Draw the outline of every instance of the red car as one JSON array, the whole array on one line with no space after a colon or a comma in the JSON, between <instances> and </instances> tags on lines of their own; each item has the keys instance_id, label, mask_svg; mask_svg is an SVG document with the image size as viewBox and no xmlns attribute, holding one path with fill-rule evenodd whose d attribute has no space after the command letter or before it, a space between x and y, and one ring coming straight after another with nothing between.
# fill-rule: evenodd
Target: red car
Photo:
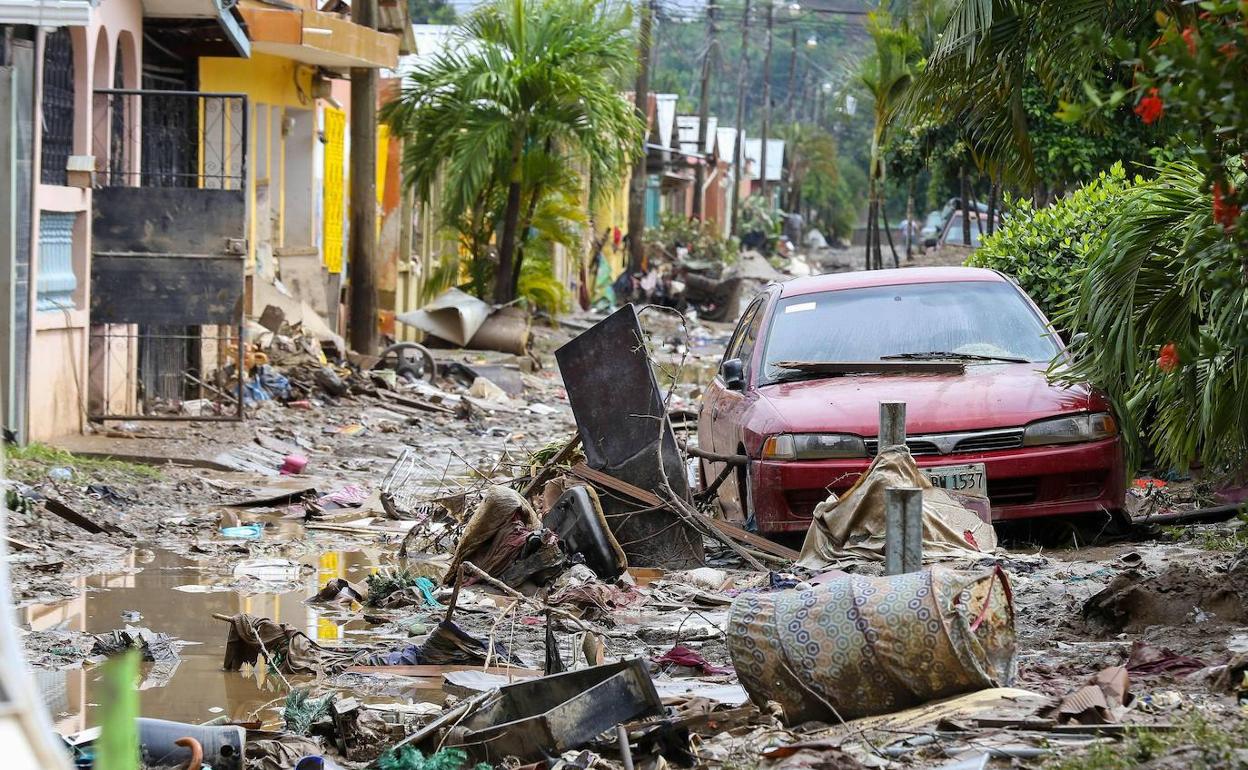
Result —
<instances>
[{"instance_id":1,"label":"red car","mask_svg":"<svg viewBox=\"0 0 1248 770\"><path fill-rule=\"evenodd\" d=\"M717 491L725 514L770 535L806 530L816 504L851 487L876 451L880 401L907 402L907 443L916 461L936 485L988 496L994 521L1123 509L1125 492L1124 456L1116 421L1107 398L1088 386L1066 387L1050 384L1044 371L1065 347L1039 309L1014 282L996 271L968 268L912 268L814 276L768 286L744 312L703 400L698 427L699 447L719 455L740 454L749 458ZM914 373L901 363L944 362L945 373ZM702 480L713 480L725 469L722 463L703 460ZM861 372L834 374L838 362Z\"/></svg>"}]
</instances>

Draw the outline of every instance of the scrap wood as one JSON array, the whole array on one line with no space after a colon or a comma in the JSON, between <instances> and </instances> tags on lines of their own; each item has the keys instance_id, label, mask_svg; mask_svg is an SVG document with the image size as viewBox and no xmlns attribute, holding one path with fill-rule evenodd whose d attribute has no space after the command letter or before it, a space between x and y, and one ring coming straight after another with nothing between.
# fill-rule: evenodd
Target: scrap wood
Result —
<instances>
[{"instance_id":1,"label":"scrap wood","mask_svg":"<svg viewBox=\"0 0 1248 770\"><path fill-rule=\"evenodd\" d=\"M700 530L740 553L738 541L749 543L753 548L743 554L747 561L756 561L751 552L755 548L766 558L788 562L797 558L798 553L781 545L770 541L722 520L714 519L693 511L690 515ZM585 481L591 482L655 508L668 506L659 496L581 463L571 469L571 474ZM765 567L758 563L757 568L765 571Z\"/></svg>"},{"instance_id":2,"label":"scrap wood","mask_svg":"<svg viewBox=\"0 0 1248 770\"><path fill-rule=\"evenodd\" d=\"M471 573L483 582L522 602L528 603L542 611L547 611L573 623L581 630L592 631L597 630L572 613L550 606L535 598L526 596L489 575L471 562L465 561L458 564L458 574L445 618L448 622L456 608L459 587L462 583L462 572L466 571Z\"/></svg>"},{"instance_id":3,"label":"scrap wood","mask_svg":"<svg viewBox=\"0 0 1248 770\"><path fill-rule=\"evenodd\" d=\"M48 512L52 513L92 534L125 534L120 528L106 521L94 521L81 514L59 500L52 498L47 498L44 502L45 508Z\"/></svg>"},{"instance_id":4,"label":"scrap wood","mask_svg":"<svg viewBox=\"0 0 1248 770\"><path fill-rule=\"evenodd\" d=\"M302 482L296 487L274 486L253 490L252 496L242 500L226 503L226 507L264 507L299 502L317 493L316 487Z\"/></svg>"},{"instance_id":5,"label":"scrap wood","mask_svg":"<svg viewBox=\"0 0 1248 770\"><path fill-rule=\"evenodd\" d=\"M457 706L410 735L393 746L391 751L395 751L404 746L410 744L419 746L426 740L444 727L455 725L477 710L487 699L495 695L497 691L485 691L464 700Z\"/></svg>"},{"instance_id":6,"label":"scrap wood","mask_svg":"<svg viewBox=\"0 0 1248 770\"><path fill-rule=\"evenodd\" d=\"M38 548L38 546L10 537L6 535L3 539L9 546L18 550L34 550Z\"/></svg>"},{"instance_id":7,"label":"scrap wood","mask_svg":"<svg viewBox=\"0 0 1248 770\"><path fill-rule=\"evenodd\" d=\"M454 410L450 408L429 402L404 396L389 390L378 389L377 394L386 399L402 405L425 411L447 414L454 414Z\"/></svg>"},{"instance_id":8,"label":"scrap wood","mask_svg":"<svg viewBox=\"0 0 1248 770\"><path fill-rule=\"evenodd\" d=\"M554 469L567 460L580 444L581 440L580 432L576 432L572 437L533 477L520 492L521 496L527 499L553 475Z\"/></svg>"},{"instance_id":9,"label":"scrap wood","mask_svg":"<svg viewBox=\"0 0 1248 770\"><path fill-rule=\"evenodd\" d=\"M707 523L731 538L746 543L764 553L788 561L794 561L800 556L799 552L786 547L767 538L748 531L728 521L713 518L699 514Z\"/></svg>"}]
</instances>

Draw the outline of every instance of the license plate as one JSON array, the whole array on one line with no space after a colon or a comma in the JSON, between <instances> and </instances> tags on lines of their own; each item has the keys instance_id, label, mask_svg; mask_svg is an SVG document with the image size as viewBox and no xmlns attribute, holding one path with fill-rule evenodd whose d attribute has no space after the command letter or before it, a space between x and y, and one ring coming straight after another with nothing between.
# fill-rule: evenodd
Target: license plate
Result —
<instances>
[{"instance_id":1,"label":"license plate","mask_svg":"<svg viewBox=\"0 0 1248 770\"><path fill-rule=\"evenodd\" d=\"M984 463L973 463L964 465L927 467L921 469L928 477L933 486L947 490L974 496L987 497L986 486L986 472Z\"/></svg>"}]
</instances>

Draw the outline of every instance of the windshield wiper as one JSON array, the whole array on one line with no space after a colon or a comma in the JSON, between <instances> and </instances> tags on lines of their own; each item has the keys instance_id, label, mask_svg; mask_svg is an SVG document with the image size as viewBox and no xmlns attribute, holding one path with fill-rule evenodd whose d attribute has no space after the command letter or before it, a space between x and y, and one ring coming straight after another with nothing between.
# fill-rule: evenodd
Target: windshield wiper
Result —
<instances>
[{"instance_id":1,"label":"windshield wiper","mask_svg":"<svg viewBox=\"0 0 1248 770\"><path fill-rule=\"evenodd\" d=\"M916 352L900 353L880 356L880 360L923 360L940 359L982 361L993 361L1013 363L1030 363L1029 359L1009 356L994 356L944 351L929 351L927 352Z\"/></svg>"}]
</instances>

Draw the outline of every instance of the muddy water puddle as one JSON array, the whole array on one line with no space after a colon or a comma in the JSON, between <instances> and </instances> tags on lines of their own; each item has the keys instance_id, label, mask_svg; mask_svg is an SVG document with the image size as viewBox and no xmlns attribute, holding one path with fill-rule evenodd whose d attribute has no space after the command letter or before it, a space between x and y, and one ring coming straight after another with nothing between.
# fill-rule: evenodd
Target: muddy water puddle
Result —
<instances>
[{"instance_id":1,"label":"muddy water puddle","mask_svg":"<svg viewBox=\"0 0 1248 770\"><path fill-rule=\"evenodd\" d=\"M212 615L253 614L295 626L324 647L365 644L380 639L357 614L350 620L342 609L318 607L304 603L328 580L341 577L361 584L383 559L378 551L330 551L292 559L306 565L293 580L284 583L272 593L240 594L220 587L232 580L232 568L209 558L197 561L165 551L137 550L130 558L130 569L83 580L82 595L65 603L21 607L19 620L37 631L59 628L95 634L131 626L150 628L181 641L181 659L170 676L162 677L155 664L144 664L144 680L140 687L140 705L143 716L198 723L224 716L236 720L271 720L287 689L281 681L245 667L243 672L225 672L222 667L228 625ZM57 730L65 735L98 724L95 695L100 679L98 666L65 670L37 670L36 679Z\"/></svg>"}]
</instances>

